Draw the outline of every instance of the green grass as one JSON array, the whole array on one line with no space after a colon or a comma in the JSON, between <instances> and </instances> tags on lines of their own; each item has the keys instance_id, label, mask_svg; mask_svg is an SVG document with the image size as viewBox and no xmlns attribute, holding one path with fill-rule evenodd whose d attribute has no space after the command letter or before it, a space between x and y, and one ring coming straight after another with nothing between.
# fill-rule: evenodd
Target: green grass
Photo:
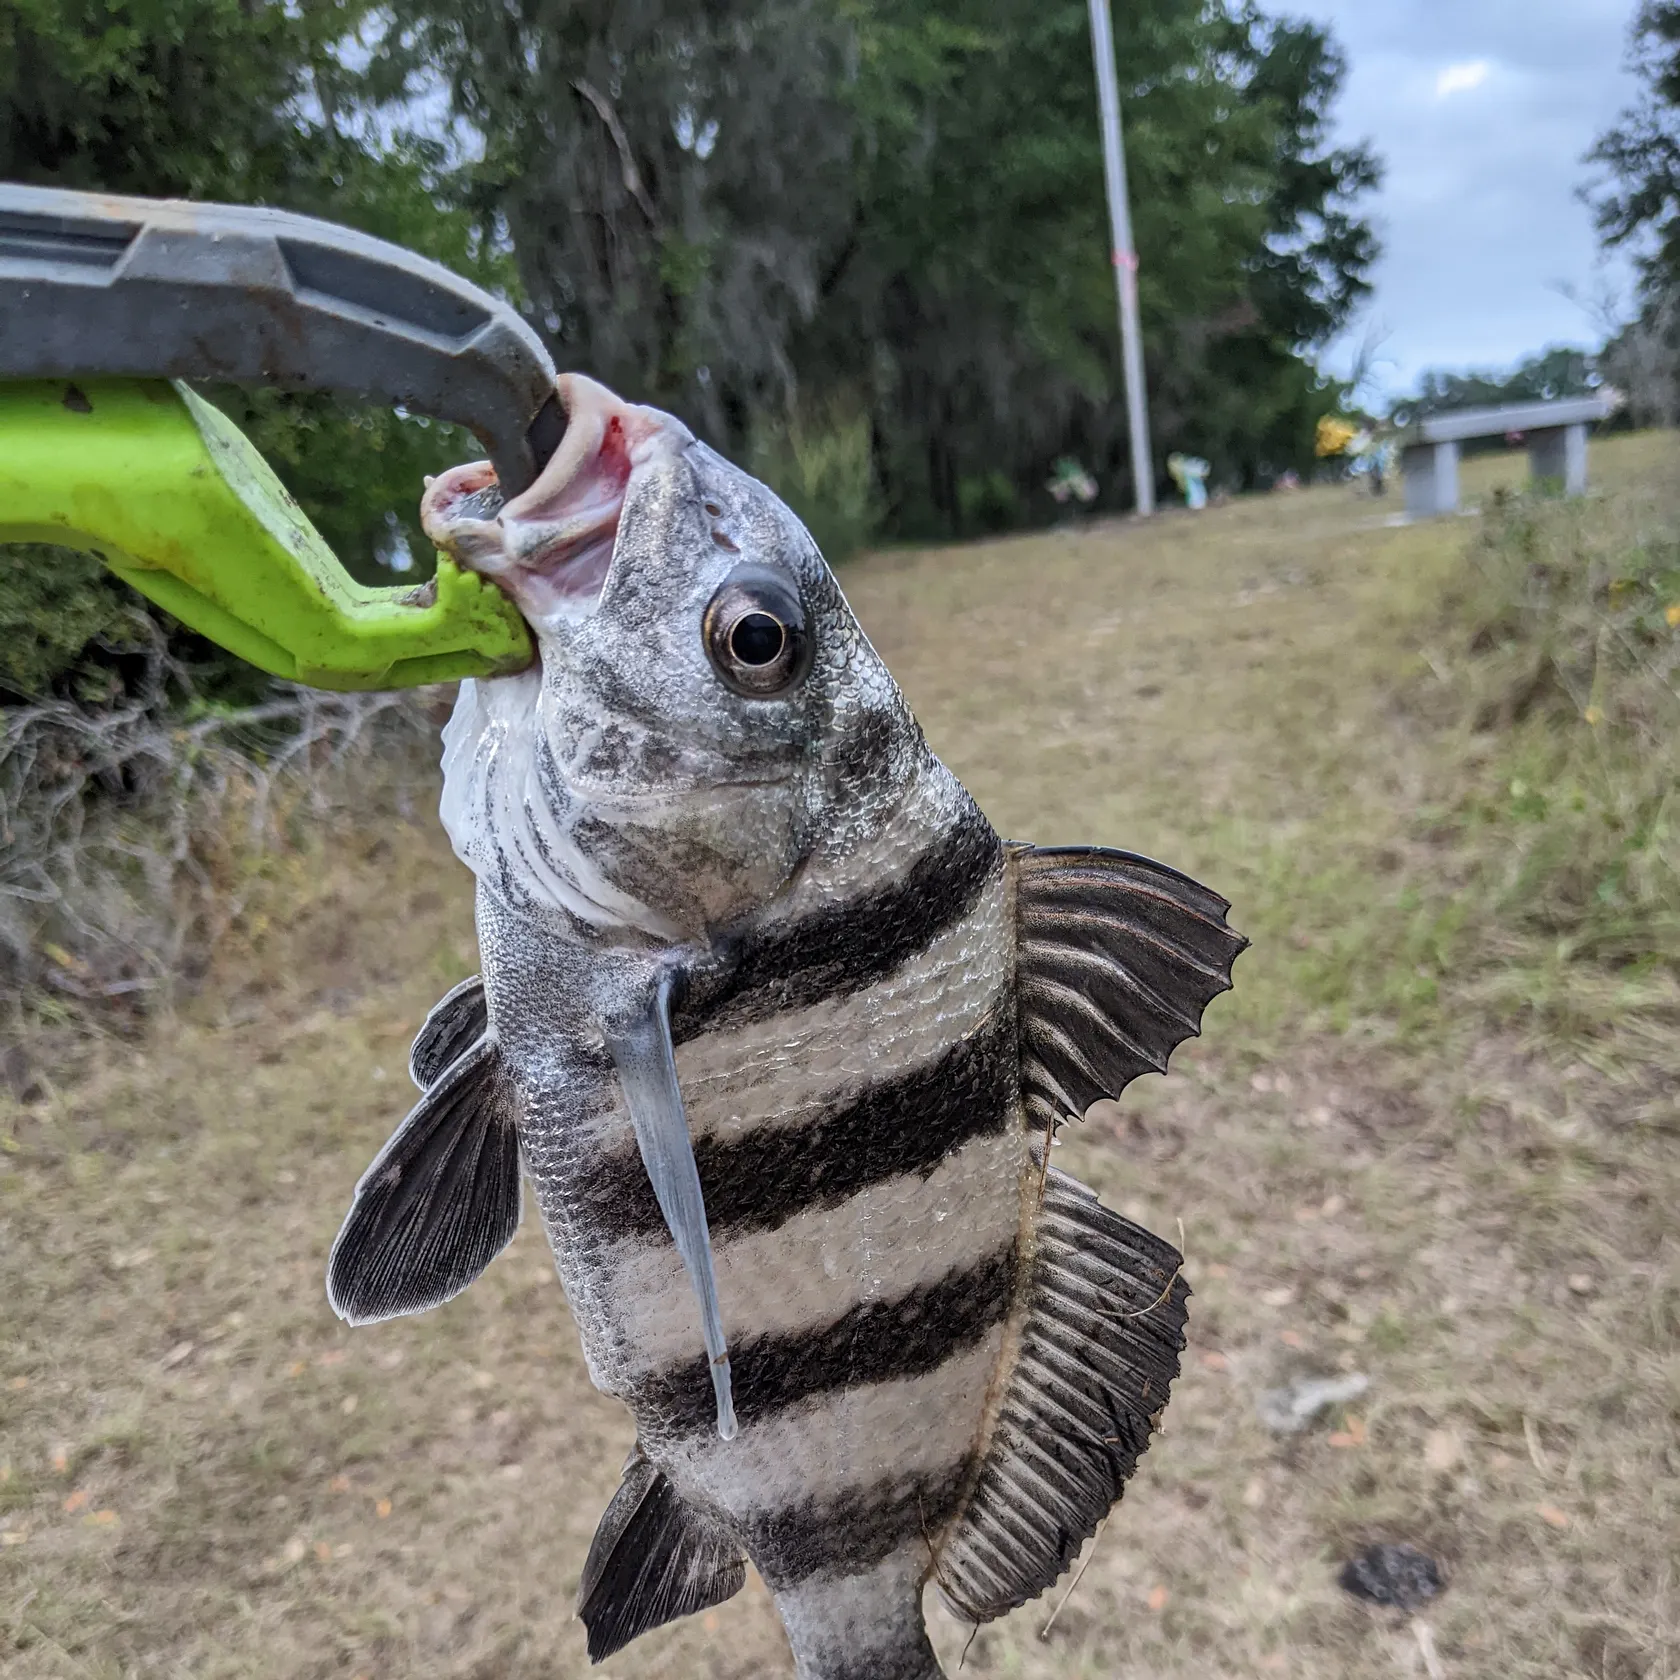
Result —
<instances>
[{"instance_id":1,"label":"green grass","mask_svg":"<svg viewBox=\"0 0 1680 1680\"><path fill-rule=\"evenodd\" d=\"M1435 678L1456 698L1462 721L1499 744L1460 790L1454 810L1464 845L1480 852L1479 881L1511 931L1555 943L1568 959L1631 973L1674 976L1680 967L1680 485L1666 476L1619 493L1566 504L1509 498L1489 515L1461 581L1451 593Z\"/></svg>"},{"instance_id":2,"label":"green grass","mask_svg":"<svg viewBox=\"0 0 1680 1680\"><path fill-rule=\"evenodd\" d=\"M963 1674L1051 1677L1400 1676L1422 1672L1414 1630L1358 1608L1334 1584L1338 1561L1373 1538L1413 1540L1443 1558L1451 1583L1427 1618L1452 1680L1653 1680L1680 1672L1680 1595L1665 1539L1680 1530L1680 1247L1674 1227L1680 1045L1657 828L1603 821L1642 799L1641 665L1616 666L1599 725L1553 694L1500 711L1538 645L1573 665L1597 592L1566 593L1568 633L1527 606L1531 539L1587 577L1667 519L1677 440L1649 435L1596 448L1594 502L1396 529L1386 506L1337 489L952 550L878 555L847 568L842 582L941 752L1011 836L1128 845L1188 869L1228 895L1253 944L1199 1042L1072 1134L1060 1160L1133 1215L1185 1241L1194 1293L1188 1363L1158 1440L1047 1641L1038 1636L1058 1594L978 1634ZM588 1669L570 1604L584 1553L632 1435L622 1410L591 1391L541 1237L531 1224L467 1297L425 1317L351 1334L326 1309L321 1270L353 1183L406 1104L405 1042L431 1001L472 963L469 884L426 817L277 858L196 1002L130 1040L37 1027L22 1044L39 1096L0 1101L0 1249L8 1258L0 1331L0 1650L15 1675L581 1677ZM756 1580L737 1601L636 1643L604 1675L738 1677L788 1672L772 1608ZM1254 1394L1301 1368L1368 1372L1367 1397L1285 1444L1254 1417ZM1472 464L1470 495L1518 482L1520 456ZM968 1631L936 1612L935 1633L954 1673Z\"/></svg>"}]
</instances>

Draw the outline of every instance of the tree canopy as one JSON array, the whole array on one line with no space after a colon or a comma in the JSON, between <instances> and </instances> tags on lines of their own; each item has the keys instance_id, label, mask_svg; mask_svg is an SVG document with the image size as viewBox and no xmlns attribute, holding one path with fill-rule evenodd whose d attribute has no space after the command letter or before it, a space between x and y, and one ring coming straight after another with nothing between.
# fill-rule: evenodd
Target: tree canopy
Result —
<instances>
[{"instance_id":1,"label":"tree canopy","mask_svg":"<svg viewBox=\"0 0 1680 1680\"><path fill-rule=\"evenodd\" d=\"M335 219L416 248L480 279L486 270L474 222L433 190L445 147L435 137L373 124L353 49L377 18L369 0L0 0L0 178L34 184L281 206ZM390 512L417 550L422 541L415 512L420 474L473 448L469 436L442 442L432 430L382 410L351 411L335 400L220 390L215 399L249 431L340 555L365 578L377 575L374 550L391 542Z\"/></svg>"},{"instance_id":2,"label":"tree canopy","mask_svg":"<svg viewBox=\"0 0 1680 1680\"><path fill-rule=\"evenodd\" d=\"M1114 300L1086 8L1082 0L717 0L702 8L667 0L396 0L387 74L438 73L453 111L484 143L454 177L462 202L506 228L528 301L563 356L682 414L726 449L774 448L778 433L862 422L887 530L913 536L1048 513L1042 482L1056 457L1072 452L1092 464L1113 504L1128 500ZM1369 152L1327 145L1327 118L1344 66L1323 28L1197 0L1137 0L1116 19L1158 452L1193 446L1228 482L1247 483L1309 459L1312 422L1326 401L1306 352L1335 332L1364 291L1376 244L1356 205L1379 173Z\"/></svg>"},{"instance_id":3,"label":"tree canopy","mask_svg":"<svg viewBox=\"0 0 1680 1680\"><path fill-rule=\"evenodd\" d=\"M1404 405L1408 420L1457 410L1553 400L1590 395L1603 383L1593 355L1574 347L1554 347L1527 358L1508 371L1444 372L1430 369L1421 376L1418 397Z\"/></svg>"},{"instance_id":4,"label":"tree canopy","mask_svg":"<svg viewBox=\"0 0 1680 1680\"><path fill-rule=\"evenodd\" d=\"M1609 377L1626 392L1638 423L1672 424L1680 414L1680 0L1645 0L1634 18L1630 58L1640 83L1640 97L1599 140L1587 159L1603 171L1597 191L1589 193L1606 243L1630 249L1636 256L1642 281L1635 318L1608 344L1600 361Z\"/></svg>"},{"instance_id":5,"label":"tree canopy","mask_svg":"<svg viewBox=\"0 0 1680 1680\"><path fill-rule=\"evenodd\" d=\"M1600 231L1611 244L1633 244L1649 284L1668 289L1680 284L1680 0L1644 0L1633 23L1630 60L1641 85L1640 97L1599 140L1587 160L1601 167L1608 177L1594 199Z\"/></svg>"}]
</instances>

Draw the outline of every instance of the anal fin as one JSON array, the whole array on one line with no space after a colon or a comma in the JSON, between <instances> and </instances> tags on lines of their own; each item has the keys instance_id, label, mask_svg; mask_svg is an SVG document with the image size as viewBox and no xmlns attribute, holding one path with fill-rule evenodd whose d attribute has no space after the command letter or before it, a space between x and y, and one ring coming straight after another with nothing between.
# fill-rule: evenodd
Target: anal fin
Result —
<instances>
[{"instance_id":1,"label":"anal fin","mask_svg":"<svg viewBox=\"0 0 1680 1680\"><path fill-rule=\"evenodd\" d=\"M1052 1169L1037 1222L1033 1268L1017 1356L973 1491L940 1549L936 1578L956 1613L976 1622L993 1619L1037 1597L1063 1573L1118 1499L1145 1449L1180 1365L1189 1290L1179 1271L1181 1257L1173 1247L1108 1209L1082 1184Z\"/></svg>"},{"instance_id":2,"label":"anal fin","mask_svg":"<svg viewBox=\"0 0 1680 1680\"><path fill-rule=\"evenodd\" d=\"M668 1479L637 1450L627 1465L622 1482L601 1520L587 1558L580 1584L578 1614L587 1627L589 1659L599 1663L648 1630L724 1602L741 1589L746 1577L743 1551L721 1526L684 1503Z\"/></svg>"}]
</instances>

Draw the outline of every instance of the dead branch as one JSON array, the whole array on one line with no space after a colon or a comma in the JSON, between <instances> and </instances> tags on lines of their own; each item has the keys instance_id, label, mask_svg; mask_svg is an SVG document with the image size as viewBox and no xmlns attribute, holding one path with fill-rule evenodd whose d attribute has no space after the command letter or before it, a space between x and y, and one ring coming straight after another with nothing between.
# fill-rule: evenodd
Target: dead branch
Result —
<instances>
[{"instance_id":1,"label":"dead branch","mask_svg":"<svg viewBox=\"0 0 1680 1680\"><path fill-rule=\"evenodd\" d=\"M343 695L278 684L271 699L242 709L180 703L191 684L156 636L149 645L143 676L123 701L103 710L50 699L0 711L0 993L48 986L78 998L167 995L244 909L244 890L214 863L229 847L258 851L276 841L276 796L283 788L321 815L348 762L378 749L384 759L399 735L412 745L432 738L434 693Z\"/></svg>"},{"instance_id":2,"label":"dead branch","mask_svg":"<svg viewBox=\"0 0 1680 1680\"><path fill-rule=\"evenodd\" d=\"M650 225L657 229L659 222L657 211L644 185L630 145L628 136L613 104L587 80L577 79L572 84L575 91L591 105L605 127L619 154L623 184L643 212Z\"/></svg>"}]
</instances>

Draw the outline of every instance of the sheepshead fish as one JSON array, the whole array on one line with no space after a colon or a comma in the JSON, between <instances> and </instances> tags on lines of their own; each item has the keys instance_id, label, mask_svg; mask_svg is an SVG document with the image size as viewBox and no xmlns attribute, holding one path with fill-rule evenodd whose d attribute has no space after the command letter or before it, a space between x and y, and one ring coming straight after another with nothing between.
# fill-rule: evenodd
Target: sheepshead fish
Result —
<instances>
[{"instance_id":1,"label":"sheepshead fish","mask_svg":"<svg viewBox=\"0 0 1680 1680\"><path fill-rule=\"evenodd\" d=\"M1177 1253L1048 1164L1055 1127L1165 1062L1221 990L1244 941L1225 925L1226 901L1175 871L1125 852L1006 844L932 751L809 536L785 505L671 419L568 375L566 440L537 483L504 505L487 462L455 469L428 485L422 521L438 547L506 588L534 629L541 660L525 674L464 685L445 737L442 820L473 874L483 972L437 1004L412 1049L420 1100L364 1175L329 1262L329 1298L352 1324L425 1309L464 1290L514 1235L529 1178L595 1385L631 1409L638 1439L583 1569L579 1610L597 1661L645 1631L730 1598L753 1562L774 1595L802 1680L926 1680L941 1673L922 1619L927 1583L976 1624L1027 1602L1059 1577L1117 1499L1147 1445L1178 1370L1188 1294Z\"/></svg>"}]
</instances>

